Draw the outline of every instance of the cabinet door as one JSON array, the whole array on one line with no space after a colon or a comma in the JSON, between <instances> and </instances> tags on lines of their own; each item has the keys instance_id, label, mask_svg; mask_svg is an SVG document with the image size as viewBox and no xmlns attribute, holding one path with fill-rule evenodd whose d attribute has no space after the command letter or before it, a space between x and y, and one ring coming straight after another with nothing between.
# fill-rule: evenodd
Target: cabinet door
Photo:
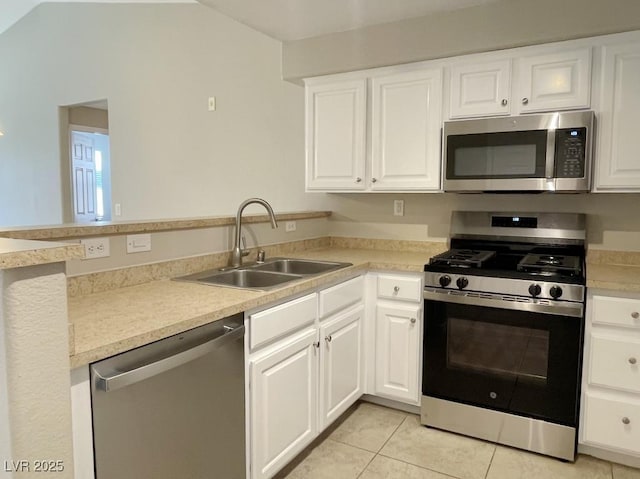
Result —
<instances>
[{"instance_id":1,"label":"cabinet door","mask_svg":"<svg viewBox=\"0 0 640 479\"><path fill-rule=\"evenodd\" d=\"M442 87L442 69L431 69L396 74L372 78L372 148L371 152L372 168L371 189L376 190L440 190L440 142Z\"/></svg>"},{"instance_id":2,"label":"cabinet door","mask_svg":"<svg viewBox=\"0 0 640 479\"><path fill-rule=\"evenodd\" d=\"M306 182L308 190L361 190L365 188L364 180L366 119L366 79L361 79L324 84L308 85L306 89Z\"/></svg>"},{"instance_id":3,"label":"cabinet door","mask_svg":"<svg viewBox=\"0 0 640 479\"><path fill-rule=\"evenodd\" d=\"M317 329L314 328L285 343L268 354L255 360L250 359L251 472L252 479L271 477L310 443L317 434L317 378L318 351L314 344L317 338Z\"/></svg>"},{"instance_id":4,"label":"cabinet door","mask_svg":"<svg viewBox=\"0 0 640 479\"><path fill-rule=\"evenodd\" d=\"M421 306L412 304L400 304L388 305L384 303L378 303L376 323L376 370L375 374L376 394L414 404L418 404L419 396L419 380L420 344L422 317Z\"/></svg>"},{"instance_id":5,"label":"cabinet door","mask_svg":"<svg viewBox=\"0 0 640 479\"><path fill-rule=\"evenodd\" d=\"M469 117L507 115L511 113L510 96L511 60L506 60L474 64L461 64L452 66L451 71L450 114L451 119Z\"/></svg>"},{"instance_id":6,"label":"cabinet door","mask_svg":"<svg viewBox=\"0 0 640 479\"><path fill-rule=\"evenodd\" d=\"M623 397L607 396L600 396L587 392L584 396L584 421L582 435L585 443L617 450L635 455L640 454L640 403L637 399L627 400Z\"/></svg>"},{"instance_id":7,"label":"cabinet door","mask_svg":"<svg viewBox=\"0 0 640 479\"><path fill-rule=\"evenodd\" d=\"M320 339L322 351L322 357L320 367L320 375L321 379L320 428L324 429L352 405L363 393L363 345L362 328L364 309L363 304L339 314L333 319L329 319L320 327Z\"/></svg>"},{"instance_id":8,"label":"cabinet door","mask_svg":"<svg viewBox=\"0 0 640 479\"><path fill-rule=\"evenodd\" d=\"M520 111L524 113L531 112L586 108L590 107L591 63L591 47L577 50L527 57L519 59L519 76L518 80L520 96Z\"/></svg>"},{"instance_id":9,"label":"cabinet door","mask_svg":"<svg viewBox=\"0 0 640 479\"><path fill-rule=\"evenodd\" d=\"M640 143L637 124L640 105L640 43L623 45L604 46L603 51L601 101L601 110L599 114L599 131L597 163L597 188L604 190L640 190L640 160L638 154Z\"/></svg>"}]
</instances>

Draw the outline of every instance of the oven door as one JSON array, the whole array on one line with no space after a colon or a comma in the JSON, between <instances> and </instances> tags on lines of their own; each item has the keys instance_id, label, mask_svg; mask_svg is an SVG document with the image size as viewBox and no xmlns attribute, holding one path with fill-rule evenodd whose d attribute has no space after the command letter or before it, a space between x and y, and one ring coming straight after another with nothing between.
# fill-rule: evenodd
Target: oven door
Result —
<instances>
[{"instance_id":1,"label":"oven door","mask_svg":"<svg viewBox=\"0 0 640 479\"><path fill-rule=\"evenodd\" d=\"M455 295L425 289L425 300L424 304L425 326L423 342L423 395L506 412L569 426L576 427L583 330L583 306L577 302L567 313L554 306L497 299L473 298L463 294Z\"/></svg>"}]
</instances>

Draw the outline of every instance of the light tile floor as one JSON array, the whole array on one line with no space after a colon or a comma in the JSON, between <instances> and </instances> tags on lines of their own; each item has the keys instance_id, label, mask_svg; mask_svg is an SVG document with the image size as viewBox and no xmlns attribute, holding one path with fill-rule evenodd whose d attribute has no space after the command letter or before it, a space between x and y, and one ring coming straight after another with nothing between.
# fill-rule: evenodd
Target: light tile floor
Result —
<instances>
[{"instance_id":1,"label":"light tile floor","mask_svg":"<svg viewBox=\"0 0 640 479\"><path fill-rule=\"evenodd\" d=\"M640 479L640 469L633 469L580 454L574 464L535 454L421 426L418 416L368 403L362 402L328 434L305 451L276 477L280 479L506 479Z\"/></svg>"}]
</instances>

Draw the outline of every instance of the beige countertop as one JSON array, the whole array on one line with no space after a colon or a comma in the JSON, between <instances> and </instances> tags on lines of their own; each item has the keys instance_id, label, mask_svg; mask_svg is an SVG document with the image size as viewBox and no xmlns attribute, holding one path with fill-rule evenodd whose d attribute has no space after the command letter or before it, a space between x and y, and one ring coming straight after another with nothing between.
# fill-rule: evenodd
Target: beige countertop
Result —
<instances>
[{"instance_id":1,"label":"beige countertop","mask_svg":"<svg viewBox=\"0 0 640 479\"><path fill-rule=\"evenodd\" d=\"M258 308L372 270L407 272L421 272L429 257L446 249L446 245L433 244L434 251L403 252L395 250L342 248L336 247L305 251L287 255L293 257L329 260L353 263L351 267L286 284L279 288L264 292L229 288L167 280L153 281L138 285L69 298L69 315L71 326L71 366L76 367L194 328L236 313ZM636 257L615 258L593 254L587 266L587 287L640 292L640 264ZM608 261L626 262L626 265L601 264Z\"/></svg>"},{"instance_id":2,"label":"beige countertop","mask_svg":"<svg viewBox=\"0 0 640 479\"><path fill-rule=\"evenodd\" d=\"M587 255L586 275L588 288L608 289L616 291L632 292L636 292L640 293L640 252L625 251L590 250Z\"/></svg>"},{"instance_id":3,"label":"beige countertop","mask_svg":"<svg viewBox=\"0 0 640 479\"><path fill-rule=\"evenodd\" d=\"M352 277L372 269L408 272L421 272L431 254L423 252L404 252L376 250L332 248L301 252L291 256L353 263L351 267L286 284L279 288L262 292L167 280L158 281L97 293L69 298L68 306L71 329L70 359L72 368L111 356L156 340L161 339L236 313L249 310Z\"/></svg>"},{"instance_id":4,"label":"beige countertop","mask_svg":"<svg viewBox=\"0 0 640 479\"><path fill-rule=\"evenodd\" d=\"M63 262L68 259L84 257L84 249L80 244L59 243L16 239L0 238L0 269L6 269L23 267L56 262Z\"/></svg>"}]
</instances>

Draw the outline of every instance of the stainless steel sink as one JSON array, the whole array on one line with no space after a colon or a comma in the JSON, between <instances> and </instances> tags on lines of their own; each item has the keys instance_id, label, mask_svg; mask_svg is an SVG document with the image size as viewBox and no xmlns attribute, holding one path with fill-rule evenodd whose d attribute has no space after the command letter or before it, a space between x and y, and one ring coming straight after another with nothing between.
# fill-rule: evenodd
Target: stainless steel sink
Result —
<instances>
[{"instance_id":1,"label":"stainless steel sink","mask_svg":"<svg viewBox=\"0 0 640 479\"><path fill-rule=\"evenodd\" d=\"M291 281L351 266L351 263L345 263L285 258L274 258L262 263L258 263L232 268L224 268L216 270L210 270L176 278L174 280L184 281L246 289L265 290L270 289Z\"/></svg>"},{"instance_id":2,"label":"stainless steel sink","mask_svg":"<svg viewBox=\"0 0 640 479\"><path fill-rule=\"evenodd\" d=\"M251 267L253 270L264 271L270 271L289 274L304 275L312 275L319 274L343 268L352 264L344 263L301 259L279 258L274 258L262 264L257 264Z\"/></svg>"},{"instance_id":3,"label":"stainless steel sink","mask_svg":"<svg viewBox=\"0 0 640 479\"><path fill-rule=\"evenodd\" d=\"M227 271L207 271L203 273L177 278L179 280L240 288L247 289L266 289L277 286L303 277L299 275L285 274L266 271L260 271L246 268Z\"/></svg>"}]
</instances>

